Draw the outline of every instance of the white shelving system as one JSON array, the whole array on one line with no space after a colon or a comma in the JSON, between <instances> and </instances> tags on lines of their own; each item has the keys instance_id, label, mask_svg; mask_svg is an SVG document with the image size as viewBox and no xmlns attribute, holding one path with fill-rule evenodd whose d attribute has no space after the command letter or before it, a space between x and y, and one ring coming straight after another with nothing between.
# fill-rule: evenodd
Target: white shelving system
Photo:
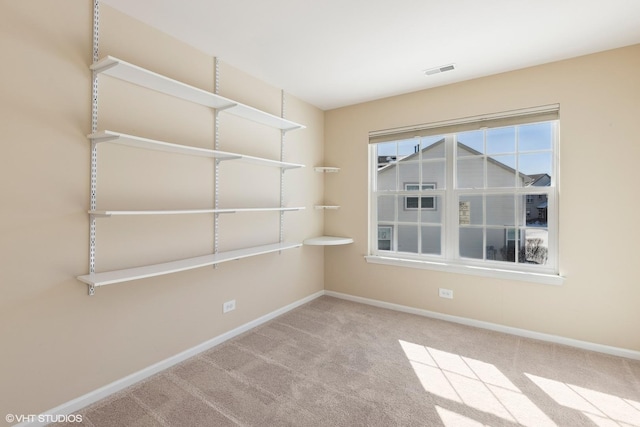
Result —
<instances>
[{"instance_id":1,"label":"white shelving system","mask_svg":"<svg viewBox=\"0 0 640 427\"><path fill-rule=\"evenodd\" d=\"M303 241L304 245L315 246L329 246L344 245L353 243L353 239L348 237L326 236L320 236L318 237L308 238ZM315 171L321 173L336 173L340 171L341 168L329 166L319 166L314 168ZM336 210L341 207L337 205L326 205L314 205L315 209L320 210Z\"/></svg>"},{"instance_id":2,"label":"white shelving system","mask_svg":"<svg viewBox=\"0 0 640 427\"><path fill-rule=\"evenodd\" d=\"M280 161L221 151L187 146L130 135L108 130L97 131L98 77L104 75L211 108L216 109L216 149L218 132L218 113L223 111L257 123L281 130L281 145L283 145L285 133L305 126L229 99L183 83L110 56L98 60L98 40L99 0L94 0L93 63L90 67L93 72L92 113L92 132L88 137L91 142L91 182L90 221L90 251L89 274L78 276L79 280L89 285L89 294L93 295L96 287L173 273L222 263L228 261L300 247L302 243L284 242L282 237L283 213L300 210L305 207L283 207L283 184L282 175L286 170L300 168L305 166L282 161L283 146ZM97 171L98 145L106 143L173 153L214 158L216 162L215 205L212 209L163 210L97 210ZM95 272L96 236L96 219L117 216L163 215L189 215L194 214L213 214L215 218L214 254L151 265L112 271ZM222 161L237 161L281 169L280 192L280 207L235 208L219 208L218 203L218 164ZM280 242L224 252L217 251L218 215L245 212L260 212L275 211L280 212ZM216 58L216 91L218 86L218 63Z\"/></svg>"}]
</instances>

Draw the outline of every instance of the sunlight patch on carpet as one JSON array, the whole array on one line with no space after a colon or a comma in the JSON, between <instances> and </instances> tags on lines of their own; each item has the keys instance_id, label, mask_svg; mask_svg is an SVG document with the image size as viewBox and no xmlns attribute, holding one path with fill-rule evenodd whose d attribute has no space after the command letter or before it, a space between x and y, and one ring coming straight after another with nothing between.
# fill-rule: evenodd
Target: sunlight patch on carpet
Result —
<instances>
[{"instance_id":1,"label":"sunlight patch on carpet","mask_svg":"<svg viewBox=\"0 0 640 427\"><path fill-rule=\"evenodd\" d=\"M525 373L526 376L560 405L580 411L599 427L619 426L640 427L640 403L629 399L624 399L617 396L562 382Z\"/></svg>"},{"instance_id":2,"label":"sunlight patch on carpet","mask_svg":"<svg viewBox=\"0 0 640 427\"><path fill-rule=\"evenodd\" d=\"M401 346L419 380L426 391L449 400L527 427L550 427L557 425L525 395L494 365L478 360L417 344L399 340ZM458 425L464 421L463 425L483 425L465 416L441 408L438 412L444 424L448 426Z\"/></svg>"}]
</instances>

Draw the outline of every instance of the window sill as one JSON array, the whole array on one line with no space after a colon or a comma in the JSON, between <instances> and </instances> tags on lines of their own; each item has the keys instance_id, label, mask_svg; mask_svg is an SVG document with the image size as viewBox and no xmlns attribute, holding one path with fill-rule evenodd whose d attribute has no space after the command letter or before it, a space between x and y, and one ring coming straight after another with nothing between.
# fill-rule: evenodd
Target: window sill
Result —
<instances>
[{"instance_id":1,"label":"window sill","mask_svg":"<svg viewBox=\"0 0 640 427\"><path fill-rule=\"evenodd\" d=\"M502 279L506 279L552 285L562 285L565 279L564 277L559 275L517 271L483 267L450 264L445 262L433 262L421 260L415 260L385 256L370 255L364 257L368 263L380 264L422 269L441 271L464 274L487 277Z\"/></svg>"}]
</instances>

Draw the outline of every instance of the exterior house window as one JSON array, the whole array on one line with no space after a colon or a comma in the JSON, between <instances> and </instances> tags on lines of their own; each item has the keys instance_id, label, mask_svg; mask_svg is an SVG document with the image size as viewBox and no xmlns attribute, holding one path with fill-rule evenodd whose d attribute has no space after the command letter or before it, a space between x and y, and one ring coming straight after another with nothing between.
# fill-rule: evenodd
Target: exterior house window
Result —
<instances>
[{"instance_id":1,"label":"exterior house window","mask_svg":"<svg viewBox=\"0 0 640 427\"><path fill-rule=\"evenodd\" d=\"M407 196L405 199L405 209L415 209L432 210L436 209L435 198L433 197L411 197ZM409 191L432 190L436 188L436 183L417 184L419 183L407 183L404 190Z\"/></svg>"},{"instance_id":2,"label":"exterior house window","mask_svg":"<svg viewBox=\"0 0 640 427\"><path fill-rule=\"evenodd\" d=\"M379 226L378 229L378 249L381 250L387 250L385 251L391 250L392 244L392 227L386 226Z\"/></svg>"},{"instance_id":3,"label":"exterior house window","mask_svg":"<svg viewBox=\"0 0 640 427\"><path fill-rule=\"evenodd\" d=\"M370 135L371 165L371 231L369 259L381 255L403 260L430 262L437 265L471 266L523 272L557 275L557 198L558 106L542 111L535 111L456 124L448 122L441 126L431 125L377 132Z\"/></svg>"}]
</instances>

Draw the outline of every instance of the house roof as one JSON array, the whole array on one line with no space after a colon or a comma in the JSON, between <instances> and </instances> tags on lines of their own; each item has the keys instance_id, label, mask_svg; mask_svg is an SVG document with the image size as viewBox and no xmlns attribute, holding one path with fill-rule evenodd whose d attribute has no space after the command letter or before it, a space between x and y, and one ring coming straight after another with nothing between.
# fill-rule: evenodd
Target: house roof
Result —
<instances>
[{"instance_id":1,"label":"house roof","mask_svg":"<svg viewBox=\"0 0 640 427\"><path fill-rule=\"evenodd\" d=\"M546 173L541 173L543 174L534 174L528 176L532 181L526 185L528 186L549 186L550 184L550 180L551 176Z\"/></svg>"},{"instance_id":2,"label":"house roof","mask_svg":"<svg viewBox=\"0 0 640 427\"><path fill-rule=\"evenodd\" d=\"M432 144L431 145L399 159L395 156L378 156L378 164L380 165L380 159L387 158L392 158L395 159L384 165L385 166L379 166L378 171L381 171L392 168L401 162L409 161L417 157L421 152L424 153L434 149L444 143L444 138ZM549 175L545 173L541 174L527 175L520 172L519 174L522 178L524 180L525 186L536 186L536 183L540 183L539 186L548 186L550 183L543 184L542 181L544 177L549 177ZM516 174L516 170L509 166L501 162L500 162L489 156L488 161L493 164L509 171ZM482 155L482 153L458 141L458 146L461 147L475 155Z\"/></svg>"}]
</instances>

